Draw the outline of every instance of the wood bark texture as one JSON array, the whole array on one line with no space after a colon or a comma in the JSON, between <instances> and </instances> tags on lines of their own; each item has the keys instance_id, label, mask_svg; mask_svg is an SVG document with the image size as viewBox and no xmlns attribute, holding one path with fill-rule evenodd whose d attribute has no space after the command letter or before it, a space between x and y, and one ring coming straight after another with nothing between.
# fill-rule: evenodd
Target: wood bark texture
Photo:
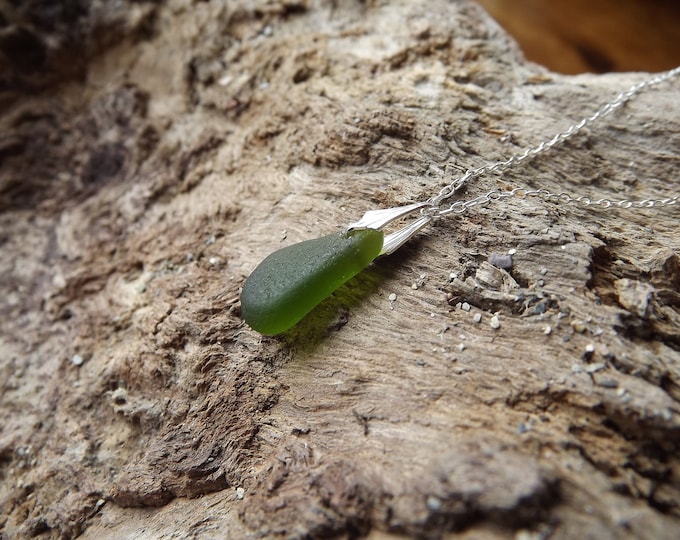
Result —
<instances>
[{"instance_id":1,"label":"wood bark texture","mask_svg":"<svg viewBox=\"0 0 680 540\"><path fill-rule=\"evenodd\" d=\"M677 538L680 530L680 283L678 210L586 209L537 199L511 199L438 221L395 254L378 260L281 337L265 338L248 328L239 317L239 291L246 277L265 256L284 245L332 233L369 211L428 198L461 171L516 154L590 114L645 74L559 76L525 61L514 43L479 7L467 1L206 1L188 0L54 3L36 2L2 3L0 154L0 385L0 532L1 537L187 538ZM520 186L608 198L664 198L677 192L680 107L677 81L654 87L585 133L501 177L482 178L469 184L460 197ZM508 270L489 265L491 257L515 250Z\"/></svg>"}]
</instances>

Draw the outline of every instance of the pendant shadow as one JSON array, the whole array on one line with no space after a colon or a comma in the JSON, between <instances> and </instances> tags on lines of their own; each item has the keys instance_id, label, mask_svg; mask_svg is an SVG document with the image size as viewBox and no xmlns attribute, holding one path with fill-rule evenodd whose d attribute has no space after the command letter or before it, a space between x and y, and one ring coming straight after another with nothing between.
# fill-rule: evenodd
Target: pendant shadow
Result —
<instances>
[{"instance_id":1,"label":"pendant shadow","mask_svg":"<svg viewBox=\"0 0 680 540\"><path fill-rule=\"evenodd\" d=\"M372 295L378 294L385 289L385 285L393 280L400 271L400 267L419 251L423 239L419 238L412 241L393 254L380 257L374 261L365 269L340 287L320 303L293 327L277 337L282 340L289 346L294 346L299 350L307 352L312 351L332 334L341 330L348 322L354 311Z\"/></svg>"}]
</instances>

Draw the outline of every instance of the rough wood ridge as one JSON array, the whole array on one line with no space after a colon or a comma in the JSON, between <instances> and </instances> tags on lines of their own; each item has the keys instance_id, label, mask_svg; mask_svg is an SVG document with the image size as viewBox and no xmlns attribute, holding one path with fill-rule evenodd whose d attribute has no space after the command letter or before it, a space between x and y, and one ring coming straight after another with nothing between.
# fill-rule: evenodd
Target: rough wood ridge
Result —
<instances>
[{"instance_id":1,"label":"rough wood ridge","mask_svg":"<svg viewBox=\"0 0 680 540\"><path fill-rule=\"evenodd\" d=\"M0 3L0 277L0 537L162 538L173 534L199 538L417 537L422 538L677 538L680 530L680 280L678 210L597 211L519 198L438 222L409 244L356 277L282 338L262 338L239 318L239 288L260 259L283 245L331 233L370 210L426 199L460 170L504 158L554 135L645 75L557 76L524 61L513 42L476 6L466 1L394 2L259 1L69 2L52 9L37 1ZM463 198L499 187L529 186L598 197L661 198L677 192L680 134L679 83L673 82L650 90L592 129L499 180L487 177L467 186ZM500 259L513 249L512 266L503 270L489 263Z\"/></svg>"}]
</instances>

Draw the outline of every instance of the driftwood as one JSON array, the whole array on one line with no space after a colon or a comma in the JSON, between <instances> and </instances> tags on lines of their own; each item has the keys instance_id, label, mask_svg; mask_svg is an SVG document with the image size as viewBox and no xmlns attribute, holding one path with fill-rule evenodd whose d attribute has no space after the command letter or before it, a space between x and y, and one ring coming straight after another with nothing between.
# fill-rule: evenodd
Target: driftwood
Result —
<instances>
[{"instance_id":1,"label":"driftwood","mask_svg":"<svg viewBox=\"0 0 680 540\"><path fill-rule=\"evenodd\" d=\"M645 75L559 76L524 61L514 44L475 4L434 0L420 3L326 2L125 2L58 13L50 26L38 16L43 4L29 1L3 29L3 88L0 146L1 314L0 529L4 537L77 535L87 538L370 536L497 538L676 538L680 529L680 355L680 313L677 210L596 210L532 199L513 199L439 221L392 256L380 259L282 337L261 337L239 318L239 287L261 258L281 246L335 231L370 210L427 198L460 170L511 156L579 120ZM465 199L495 188L526 186L601 198L664 198L677 191L679 133L677 81L652 88L593 128L501 178L479 178L460 195ZM487 261L514 249L511 269L502 270ZM34 54L17 57L22 38Z\"/></svg>"}]
</instances>

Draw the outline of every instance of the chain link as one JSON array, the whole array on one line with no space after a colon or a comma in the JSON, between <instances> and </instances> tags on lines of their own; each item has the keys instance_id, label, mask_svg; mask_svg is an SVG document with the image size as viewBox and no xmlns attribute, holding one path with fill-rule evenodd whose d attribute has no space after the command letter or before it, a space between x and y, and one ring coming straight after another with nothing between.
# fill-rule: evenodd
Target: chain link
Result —
<instances>
[{"instance_id":1,"label":"chain link","mask_svg":"<svg viewBox=\"0 0 680 540\"><path fill-rule=\"evenodd\" d=\"M462 214L471 208L509 197L526 197L537 196L551 202L566 204L575 204L586 207L594 206L604 208L644 208L670 206L677 203L679 197L635 201L626 199L620 200L600 199L594 201L584 196L574 197L565 193L556 194L543 189L535 190L516 188L510 191L495 190L466 201L457 201L446 207L441 206L443 202L450 197L468 181L484 175L493 174L502 175L505 171L548 151L615 111L646 88L656 85L680 75L680 66L668 71L660 73L632 86L627 90L620 93L610 102L603 106L590 116L585 118L545 141L505 160L467 170L464 174L442 188L437 195L428 199L429 207L422 211L434 218L442 217L449 214Z\"/></svg>"},{"instance_id":2,"label":"chain link","mask_svg":"<svg viewBox=\"0 0 680 540\"><path fill-rule=\"evenodd\" d=\"M451 214L462 214L473 208L486 205L493 202L514 197L521 199L536 197L548 202L563 205L579 206L584 208L593 207L598 207L602 209L615 208L635 209L668 207L679 204L680 195L659 199L632 200L628 199L614 200L607 198L602 198L594 200L586 196L574 196L565 192L555 193L545 189L538 189L534 190L523 188L517 188L510 190L492 190L475 198L464 201L456 201L446 208L437 210L433 217L441 217Z\"/></svg>"}]
</instances>

